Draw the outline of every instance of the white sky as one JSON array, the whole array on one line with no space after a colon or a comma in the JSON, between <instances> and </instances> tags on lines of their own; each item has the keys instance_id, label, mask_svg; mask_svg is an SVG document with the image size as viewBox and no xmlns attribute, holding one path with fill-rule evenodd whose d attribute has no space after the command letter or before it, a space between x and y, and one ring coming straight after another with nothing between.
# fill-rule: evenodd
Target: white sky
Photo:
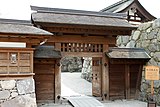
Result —
<instances>
[{"instance_id":1,"label":"white sky","mask_svg":"<svg viewBox=\"0 0 160 107\"><path fill-rule=\"evenodd\" d=\"M59 8L71 9L84 10L94 11L98 11L120 0L0 0L0 18L14 19L29 20L30 20L31 15L30 4L33 5L46 7ZM141 3L150 13L158 18L160 18L160 11L159 13L160 7L160 0L139 0Z\"/></svg>"}]
</instances>

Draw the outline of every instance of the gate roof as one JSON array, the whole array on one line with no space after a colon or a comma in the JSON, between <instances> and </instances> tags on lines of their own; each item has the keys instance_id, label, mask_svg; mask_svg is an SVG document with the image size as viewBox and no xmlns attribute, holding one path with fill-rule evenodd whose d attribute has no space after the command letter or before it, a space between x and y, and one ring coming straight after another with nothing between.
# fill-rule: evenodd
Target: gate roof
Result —
<instances>
[{"instance_id":1,"label":"gate roof","mask_svg":"<svg viewBox=\"0 0 160 107\"><path fill-rule=\"evenodd\" d=\"M58 24L78 25L84 25L95 26L110 27L131 29L135 29L136 27L130 24L124 19L124 15L123 14L111 13L96 12L88 11L68 10L70 9L58 9L46 8L42 8L34 9L32 5L32 9L36 10L37 11L36 13L32 13L32 19L36 24L36 22Z\"/></svg>"}]
</instances>

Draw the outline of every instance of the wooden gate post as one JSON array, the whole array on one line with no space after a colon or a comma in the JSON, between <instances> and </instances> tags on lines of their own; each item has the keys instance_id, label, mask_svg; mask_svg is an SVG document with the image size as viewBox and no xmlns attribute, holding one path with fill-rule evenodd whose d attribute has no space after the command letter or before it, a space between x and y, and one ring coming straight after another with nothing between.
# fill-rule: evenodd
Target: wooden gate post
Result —
<instances>
[{"instance_id":1,"label":"wooden gate post","mask_svg":"<svg viewBox=\"0 0 160 107\"><path fill-rule=\"evenodd\" d=\"M102 99L105 100L109 100L109 71L108 64L108 60L106 56L106 52L107 52L109 47L107 46L109 45L103 45L103 49L102 62Z\"/></svg>"},{"instance_id":2,"label":"wooden gate post","mask_svg":"<svg viewBox=\"0 0 160 107\"><path fill-rule=\"evenodd\" d=\"M61 95L61 67L60 60L62 59L58 59L56 60L55 69L55 103L59 103ZM55 49L61 51L61 44L59 43L55 43Z\"/></svg>"}]
</instances>

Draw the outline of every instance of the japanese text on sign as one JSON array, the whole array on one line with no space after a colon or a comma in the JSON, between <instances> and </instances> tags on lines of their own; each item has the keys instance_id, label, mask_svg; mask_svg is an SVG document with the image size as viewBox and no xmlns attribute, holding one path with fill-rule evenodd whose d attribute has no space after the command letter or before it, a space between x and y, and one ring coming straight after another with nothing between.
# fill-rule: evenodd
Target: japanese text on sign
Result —
<instances>
[{"instance_id":1,"label":"japanese text on sign","mask_svg":"<svg viewBox=\"0 0 160 107\"><path fill-rule=\"evenodd\" d=\"M146 66L145 73L145 79L148 80L159 80L159 67L155 66Z\"/></svg>"}]
</instances>

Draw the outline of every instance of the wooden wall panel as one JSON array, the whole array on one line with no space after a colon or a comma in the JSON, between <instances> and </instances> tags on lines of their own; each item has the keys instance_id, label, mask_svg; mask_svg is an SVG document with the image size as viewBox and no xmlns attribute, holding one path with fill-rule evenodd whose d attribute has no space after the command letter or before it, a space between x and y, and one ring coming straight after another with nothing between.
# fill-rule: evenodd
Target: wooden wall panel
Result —
<instances>
[{"instance_id":1,"label":"wooden wall panel","mask_svg":"<svg viewBox=\"0 0 160 107\"><path fill-rule=\"evenodd\" d=\"M47 61L49 59L44 59L38 60L34 59L36 60L34 64L34 68L35 76L34 76L36 87L36 95L37 101L43 101L43 103L50 101L50 102L54 102L55 98L55 75L54 71L55 67L55 61L48 61L48 64ZM44 62L46 63L43 63Z\"/></svg>"},{"instance_id":2,"label":"wooden wall panel","mask_svg":"<svg viewBox=\"0 0 160 107\"><path fill-rule=\"evenodd\" d=\"M20 59L23 60L29 60L30 58L30 54L28 53L21 53L20 55Z\"/></svg>"},{"instance_id":3,"label":"wooden wall panel","mask_svg":"<svg viewBox=\"0 0 160 107\"><path fill-rule=\"evenodd\" d=\"M33 75L33 49L31 48L1 48L0 51L0 74L3 76L2 74L7 74L8 76L12 76L12 74L15 74L15 77L17 73L17 76L20 76L19 74L24 75L27 74L25 73Z\"/></svg>"},{"instance_id":4,"label":"wooden wall panel","mask_svg":"<svg viewBox=\"0 0 160 107\"><path fill-rule=\"evenodd\" d=\"M1 66L0 69L0 74L6 74L8 71L7 66Z\"/></svg>"},{"instance_id":5,"label":"wooden wall panel","mask_svg":"<svg viewBox=\"0 0 160 107\"><path fill-rule=\"evenodd\" d=\"M30 66L30 60L20 60L19 66Z\"/></svg>"},{"instance_id":6,"label":"wooden wall panel","mask_svg":"<svg viewBox=\"0 0 160 107\"><path fill-rule=\"evenodd\" d=\"M0 55L0 60L7 60L7 54L5 52L1 52Z\"/></svg>"}]
</instances>

